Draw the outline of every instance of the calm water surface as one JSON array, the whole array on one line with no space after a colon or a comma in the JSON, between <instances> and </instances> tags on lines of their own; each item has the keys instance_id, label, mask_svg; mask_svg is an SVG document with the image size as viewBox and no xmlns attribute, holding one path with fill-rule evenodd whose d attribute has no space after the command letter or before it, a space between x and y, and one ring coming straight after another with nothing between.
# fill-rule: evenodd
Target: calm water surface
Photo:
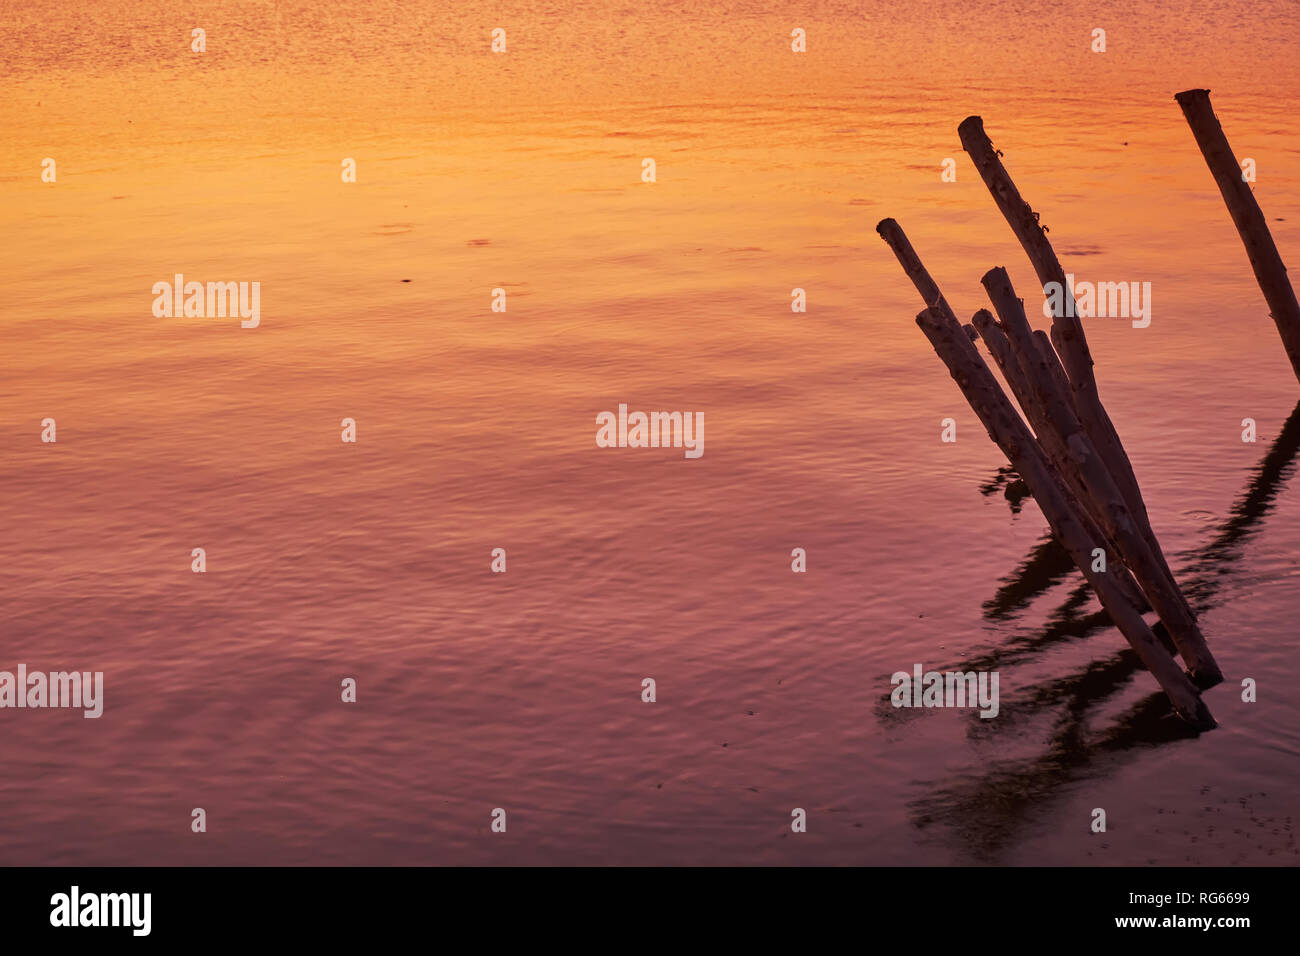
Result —
<instances>
[{"instance_id":1,"label":"calm water surface","mask_svg":"<svg viewBox=\"0 0 1300 956\"><path fill-rule=\"evenodd\" d=\"M0 269L0 581L0 668L103 670L105 716L25 709L0 716L0 860L9 863L1221 863L1296 864L1293 818L1300 740L1296 639L1300 490L1293 479L1300 394L1228 216L1171 96L1207 85L1235 149L1259 163L1258 194L1285 260L1300 262L1299 6L1279 3L1254 20L1220 4L874 3L719 3L685 15L626 5L320 3L36 2L0 11L0 218L8 241ZM873 228L882 216L898 218L960 315L987 305L978 278L1001 263L1029 299L1034 275L959 146L956 124L978 112L1069 269L1080 277L1153 283L1151 328L1097 319L1088 328L1103 396L1133 458L1155 526L1230 680L1206 696L1223 727L1198 739L1179 732L1117 632L1088 621L1096 603L1050 549L1032 500L1014 514L994 481L1003 462L912 321L922 306ZM914 665L999 669L1002 716L891 710L887 675ZM705 455L595 448L594 414L618 406L705 412ZM199 280L260 280L262 322L153 318L151 285L178 272ZM809 833L791 839L790 808L808 809ZM508 30L508 55L487 52L492 27ZM508 835L488 832L492 807L509 810ZM809 54L789 53L792 27L808 29ZM487 572L492 548L508 549L508 574ZM338 702L342 677L358 679L359 703ZM1110 832L1089 833L1091 808L1107 808ZM957 418L959 442L939 443L939 420ZM357 158L358 184L339 183L341 158ZM790 574L791 548L808 549L808 574ZM341 418L357 419L359 444L338 441ZM191 808L207 809L208 834L189 833ZM1258 681L1259 703L1239 702L1240 678ZM189 573L193 547L207 548L208 574ZM189 52L191 27L207 29L207 54ZM58 419L58 444L38 441L45 416ZM808 290L808 313L790 313L791 288ZM58 161L57 185L39 182L43 157ZM644 676L658 680L658 703L639 702ZM1240 441L1242 418L1258 420L1259 443ZM658 183L638 181L645 156L657 159ZM1088 51L1096 26L1108 30L1108 53ZM943 158L957 158L958 182L939 182ZM495 287L508 290L507 314L488 310Z\"/></svg>"}]
</instances>

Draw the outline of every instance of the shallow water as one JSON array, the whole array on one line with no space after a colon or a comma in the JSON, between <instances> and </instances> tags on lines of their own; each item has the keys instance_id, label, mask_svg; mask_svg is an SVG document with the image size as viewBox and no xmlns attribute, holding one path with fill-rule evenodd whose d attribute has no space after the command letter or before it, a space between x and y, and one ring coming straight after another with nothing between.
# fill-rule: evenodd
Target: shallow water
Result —
<instances>
[{"instance_id":1,"label":"shallow water","mask_svg":"<svg viewBox=\"0 0 1300 956\"><path fill-rule=\"evenodd\" d=\"M1258 160L1260 200L1285 261L1300 261L1297 6L1248 21L1220 5L1042 4L718 4L691 15L605 4L429 7L380 3L74 5L42 1L0 13L0 214L9 243L0 270L3 621L0 668L103 670L106 713L95 721L66 710L1 710L0 859L10 863L1297 863L1293 799L1300 743L1295 634L1300 507L1293 481L1298 387L1227 214L1172 95L1206 85L1235 150ZM1072 572L1018 574L1045 534L1032 500L1016 515L991 483L1003 462L911 319L922 306L873 227L897 217L961 316L987 305L978 278L1000 263L1030 300L1035 277L959 146L956 125L978 112L1072 273L1153 283L1151 327L1105 318L1087 325L1102 394L1137 470L1154 524L1229 680L1205 695L1222 728L1197 738L1180 732L1117 632L1078 624L1096 608ZM889 674L917 664L999 670L1001 716L889 708ZM705 452L595 448L595 413L618 406L705 412ZM178 272L199 280L259 280L262 321L154 318L151 285ZM807 808L809 831L791 839L790 808ZM491 27L507 28L509 53L488 52ZM809 54L790 53L791 27L808 29ZM339 703L339 682L356 677L359 703ZM808 549L808 574L790 573L791 548ZM488 831L493 807L509 811L507 835ZM338 441L342 417L357 419L358 444ZM190 27L207 29L207 53L189 52ZM358 183L340 183L341 158L357 158ZM1089 832L1092 808L1107 809L1109 833ZM1107 29L1108 53L1089 52L1092 27ZM807 289L808 313L790 313L791 288ZM508 549L508 573L489 573L494 547ZM207 810L208 833L189 832L191 808ZM957 419L958 442L940 443L940 419ZM1258 703L1239 701L1242 677L1258 681ZM38 440L45 416L58 419L57 444ZM207 549L207 574L189 572L193 547ZM39 181L44 156L58 160L57 184ZM1241 442L1242 418L1258 420L1258 443ZM639 182L645 156L657 159L658 182ZM957 183L939 181L943 158L957 159ZM656 704L639 700L645 676L658 681ZM508 312L489 310L495 287L507 289Z\"/></svg>"}]
</instances>

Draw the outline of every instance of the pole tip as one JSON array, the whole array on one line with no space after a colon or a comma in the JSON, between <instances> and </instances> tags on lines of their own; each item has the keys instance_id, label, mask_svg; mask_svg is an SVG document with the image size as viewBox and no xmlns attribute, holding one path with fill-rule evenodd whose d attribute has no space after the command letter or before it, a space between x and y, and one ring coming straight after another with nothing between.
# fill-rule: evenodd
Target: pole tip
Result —
<instances>
[{"instance_id":1,"label":"pole tip","mask_svg":"<svg viewBox=\"0 0 1300 956\"><path fill-rule=\"evenodd\" d=\"M1010 286L1009 276L1004 266L996 266L987 271L981 278L981 283L987 290L993 283L1005 283Z\"/></svg>"}]
</instances>

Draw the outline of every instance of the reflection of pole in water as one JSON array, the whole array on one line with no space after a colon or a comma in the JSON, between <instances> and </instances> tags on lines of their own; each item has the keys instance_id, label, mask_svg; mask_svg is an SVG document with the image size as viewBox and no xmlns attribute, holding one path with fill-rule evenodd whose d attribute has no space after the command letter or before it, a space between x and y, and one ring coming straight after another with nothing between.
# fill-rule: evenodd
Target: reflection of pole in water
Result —
<instances>
[{"instance_id":1,"label":"reflection of pole in water","mask_svg":"<svg viewBox=\"0 0 1300 956\"><path fill-rule=\"evenodd\" d=\"M1192 559L1180 573L1187 576L1189 597L1200 614L1214 607L1213 599L1232 563L1240 559L1243 541L1258 531L1258 526L1272 509L1300 451L1300 404L1296 405L1275 441L1257 467L1249 485L1229 509L1229 516L1219 527L1213 539L1195 551ZM1005 579L997 592L984 606L986 620L1011 618L1035 597L1061 581L1074 566L1064 551L1049 533L1036 544L1019 568ZM1081 586L1074 589L1053 617L1059 618L1078 606L1088 592ZM1103 613L1098 626L1109 624ZM997 658L988 657L996 666Z\"/></svg>"},{"instance_id":2,"label":"reflection of pole in water","mask_svg":"<svg viewBox=\"0 0 1300 956\"><path fill-rule=\"evenodd\" d=\"M1240 559L1242 542L1259 530L1257 526L1272 509L1277 495L1292 472L1297 454L1300 450L1300 404L1296 405L1275 442L1258 467L1250 485L1229 510L1229 518L1221 525L1217 534L1197 555L1187 569L1190 579L1188 594L1199 613L1214 607L1213 601L1233 563Z\"/></svg>"},{"instance_id":3,"label":"reflection of pole in water","mask_svg":"<svg viewBox=\"0 0 1300 956\"><path fill-rule=\"evenodd\" d=\"M1251 481L1229 510L1229 516L1220 526L1214 538L1197 550L1194 558L1182 571L1188 582L1188 596L1199 614L1215 607L1214 600L1234 562L1241 559L1243 541L1259 531L1264 518L1272 511L1277 496L1294 469L1295 460L1300 451L1300 404L1297 404L1277 438L1257 468ZM1026 707L1040 709L1059 699L1069 684L1068 680L1044 682L1047 693L1040 693L1031 688ZM1082 588L1075 588L1044 631L1042 637L1061 631L1058 621L1070 605L1078 601ZM1102 611L1079 622L1089 632L1106 627L1110 622ZM1010 662L996 651L980 658L989 667L1005 666ZM1017 641L1017 652L1009 657L1025 657L1024 641ZM1134 671L1138 669L1137 660L1132 660ZM1164 637L1157 624L1157 635Z\"/></svg>"},{"instance_id":4,"label":"reflection of pole in water","mask_svg":"<svg viewBox=\"0 0 1300 956\"><path fill-rule=\"evenodd\" d=\"M1026 606L1034 597L1048 590L1076 570L1074 562L1049 531L1034 547L1016 572L1006 578L994 596L984 604L985 618L991 620L1005 619Z\"/></svg>"},{"instance_id":5,"label":"reflection of pole in water","mask_svg":"<svg viewBox=\"0 0 1300 956\"><path fill-rule=\"evenodd\" d=\"M1146 695L1096 734L1088 735L1088 717L1099 705L1125 688L1143 668L1136 655L1127 649L1067 676L1045 680L1024 688L1010 717L1022 720L1052 708L1060 708L1043 752L1031 758L992 762L976 777L954 786L943 787L912 803L912 821L920 829L937 822L951 825L972 851L985 856L996 854L1023 836L1023 820L1074 782L1112 772L1125 754L1194 736L1197 732L1181 721L1165 719L1167 704L1161 694ZM1300 449L1300 407L1299 403L1215 534L1186 567L1188 595L1199 613L1209 609L1232 565L1242 557L1241 544L1258 531L1292 472ZM1003 668L1061 640L1063 629L1062 611L1087 593L1084 584L1073 591L1045 629L1031 641L1017 637L995 652L970 658L953 669ZM1076 621L1075 634L1082 636L1110 625L1103 610ZM1031 559L1047 549L1048 541L1040 541L1011 583L1015 585L1036 562Z\"/></svg>"}]
</instances>

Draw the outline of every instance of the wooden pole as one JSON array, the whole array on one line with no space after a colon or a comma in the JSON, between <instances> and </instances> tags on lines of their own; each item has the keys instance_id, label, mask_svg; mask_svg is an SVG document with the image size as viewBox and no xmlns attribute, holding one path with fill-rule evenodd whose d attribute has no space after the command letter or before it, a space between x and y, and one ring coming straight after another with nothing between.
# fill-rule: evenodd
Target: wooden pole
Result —
<instances>
[{"instance_id":1,"label":"wooden pole","mask_svg":"<svg viewBox=\"0 0 1300 956\"><path fill-rule=\"evenodd\" d=\"M1068 395L1060 391L1050 363L1035 340L1021 301L1016 295L1005 269L998 267L987 272L982 281L1001 318L1001 327L1042 410L1041 416L1059 433L1054 445L1058 450L1057 471L1076 474L1081 488L1080 500L1098 526L1116 548L1164 624L1196 684L1209 688L1224 679L1203 637L1191 609L1164 562L1157 558L1130 512L1108 466L1102 461L1077 417Z\"/></svg>"},{"instance_id":2,"label":"wooden pole","mask_svg":"<svg viewBox=\"0 0 1300 956\"><path fill-rule=\"evenodd\" d=\"M955 328L962 327L937 285L924 266L899 224L890 217L877 223L877 231L890 247L905 272L927 305L936 310ZM1015 363L1009 363L1009 382L1014 390L1020 387L1028 395L1028 385L1023 373ZM1045 451L1030 435L1032 448L1024 452L1041 458L1043 467L1051 471ZM1026 415L1035 418L1038 412L1034 402L1027 402ZM1078 521L1081 525L1088 521L1081 509L1075 509ZM1099 542L1105 540L1099 530L1091 540ZM977 330L971 330L968 334L973 339ZM995 348L999 347L998 338L993 338ZM1068 496L1069 492L1063 488L1062 493Z\"/></svg>"},{"instance_id":3,"label":"wooden pole","mask_svg":"<svg viewBox=\"0 0 1300 956\"><path fill-rule=\"evenodd\" d=\"M959 125L959 136L997 205L1031 262L1042 284L1058 283L1063 292L1065 305L1060 316L1053 316L1053 339L1070 382L1074 401L1079 417L1101 453L1115 464L1116 478L1134 514L1145 520L1146 513L1136 478L1118 435L1100 399L1092 369L1094 364L1065 273L1033 210L1020 194L984 130L980 116L970 116Z\"/></svg>"},{"instance_id":4,"label":"wooden pole","mask_svg":"<svg viewBox=\"0 0 1300 956\"><path fill-rule=\"evenodd\" d=\"M1217 725L1200 697L1199 691L1162 645L1113 575L1092 572L1092 550L1097 538L1089 536L1082 510L1072 505L1070 495L1024 421L1018 416L971 341L973 331L963 328L896 221L885 218L876 227L929 307L916 318L990 435L1023 478L1053 532L1098 595L1104 609L1167 694L1177 714L1197 729L1208 730Z\"/></svg>"},{"instance_id":5,"label":"wooden pole","mask_svg":"<svg viewBox=\"0 0 1300 956\"><path fill-rule=\"evenodd\" d=\"M1027 483L1034 498L1058 538L1093 587L1107 612L1166 694L1179 716L1201 731L1217 726L1194 684L1169 655L1134 606L1123 595L1112 576L1092 571L1091 541L1071 510L1059 484L1024 422L1015 411L962 328L939 307L921 311L916 320L987 430Z\"/></svg>"},{"instance_id":6,"label":"wooden pole","mask_svg":"<svg viewBox=\"0 0 1300 956\"><path fill-rule=\"evenodd\" d=\"M1067 374L1077 415L1093 444L1109 469L1144 537L1172 580L1172 575L1151 525L1137 478L1117 432L1100 399L1092 369L1094 364L1064 271L1034 211L1022 197L985 132L980 116L970 116L959 125L959 137L994 200L1031 262L1042 285L1057 282L1062 290L1066 307L1053 320L1051 339Z\"/></svg>"},{"instance_id":7,"label":"wooden pole","mask_svg":"<svg viewBox=\"0 0 1300 956\"><path fill-rule=\"evenodd\" d=\"M1069 396L1070 392L1069 382L1061 364L1059 357L1047 333L1041 330L1034 330L1032 334L1035 342L1047 365L1048 371L1052 377L1058 394Z\"/></svg>"},{"instance_id":8,"label":"wooden pole","mask_svg":"<svg viewBox=\"0 0 1300 956\"><path fill-rule=\"evenodd\" d=\"M877 231L891 248L903 269L927 306L937 309L954 325L961 326L935 281L930 275L898 223L890 217L879 222ZM1019 365L1013 361L1007 361L1005 373L1013 390L1021 398L1021 404L1034 427L1039 430L1040 441L1052 442L1055 434L1039 417L1037 404L1029 399L1029 386ZM1105 542L1105 536L1088 517L1081 505L1074 509L1077 521L1086 527L1092 541L1100 543ZM999 334L989 336L990 348L1000 350L1006 339ZM1136 603L1142 600L1140 588L1134 583L1128 590L1130 598ZM979 327L985 324L977 313L976 331L983 335L985 331ZM1035 452L1042 457L1047 452L1035 443ZM1044 467L1048 460L1044 457Z\"/></svg>"},{"instance_id":9,"label":"wooden pole","mask_svg":"<svg viewBox=\"0 0 1300 956\"><path fill-rule=\"evenodd\" d=\"M878 223L876 230L891 248L907 276L912 282L926 305L932 308L937 308L955 324L960 325L936 283L925 268L899 224L893 218L885 218Z\"/></svg>"},{"instance_id":10,"label":"wooden pole","mask_svg":"<svg viewBox=\"0 0 1300 956\"><path fill-rule=\"evenodd\" d=\"M973 317L971 323L988 349L1002 373L1045 453L1054 461L1065 456L1065 449L1061 446L1059 434L1047 416L1045 407L1039 402L1032 383L1026 374L1006 334L988 310L980 309ZM1070 475L1062 470L1061 475L1068 480Z\"/></svg>"},{"instance_id":11,"label":"wooden pole","mask_svg":"<svg viewBox=\"0 0 1300 956\"><path fill-rule=\"evenodd\" d=\"M1244 181L1242 170L1215 115L1206 88L1182 91L1175 96L1222 196L1238 233L1244 245L1252 268L1282 339L1285 350L1296 376L1300 380L1300 306L1284 265L1250 185Z\"/></svg>"},{"instance_id":12,"label":"wooden pole","mask_svg":"<svg viewBox=\"0 0 1300 956\"><path fill-rule=\"evenodd\" d=\"M1070 505L1088 537L1095 545L1105 544L1109 553L1118 558L1122 551L1093 518L1085 502L1088 490L1077 477L1078 471L1069 465L1070 455L1048 413L1017 358L1006 334L997 326L991 313L982 309L973 316L972 323L1011 387L1012 392L1036 434L1039 445L1056 468L1056 473L1065 483ZM1124 563L1117 563L1113 571L1126 598L1140 610L1148 606L1145 596Z\"/></svg>"}]
</instances>

